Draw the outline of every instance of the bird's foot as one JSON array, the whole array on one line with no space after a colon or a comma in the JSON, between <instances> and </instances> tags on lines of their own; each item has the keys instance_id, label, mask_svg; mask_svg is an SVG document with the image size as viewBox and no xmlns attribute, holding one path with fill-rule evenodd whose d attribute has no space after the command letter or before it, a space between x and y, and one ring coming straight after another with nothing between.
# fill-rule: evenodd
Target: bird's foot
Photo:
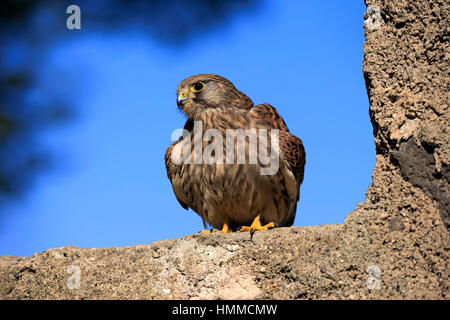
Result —
<instances>
[{"instance_id":1,"label":"bird's foot","mask_svg":"<svg viewBox=\"0 0 450 320\"><path fill-rule=\"evenodd\" d=\"M260 230L268 230L276 227L277 225L273 222L271 222L263 226L260 221L260 215L258 215L254 220L250 226L243 226L238 230L242 232L249 231L253 234L255 231Z\"/></svg>"},{"instance_id":2,"label":"bird's foot","mask_svg":"<svg viewBox=\"0 0 450 320\"><path fill-rule=\"evenodd\" d=\"M201 233L228 233L230 232L227 223L225 223L222 228L221 230L214 229L208 230L202 230Z\"/></svg>"}]
</instances>

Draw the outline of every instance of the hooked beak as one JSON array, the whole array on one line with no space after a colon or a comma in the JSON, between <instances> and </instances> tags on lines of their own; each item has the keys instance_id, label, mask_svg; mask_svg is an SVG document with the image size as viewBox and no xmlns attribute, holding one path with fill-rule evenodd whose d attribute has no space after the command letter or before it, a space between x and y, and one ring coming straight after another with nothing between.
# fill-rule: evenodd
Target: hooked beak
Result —
<instances>
[{"instance_id":1,"label":"hooked beak","mask_svg":"<svg viewBox=\"0 0 450 320\"><path fill-rule=\"evenodd\" d=\"M177 105L180 109L184 103L184 102L189 98L185 97L185 95L183 91L180 91L178 94L177 101Z\"/></svg>"},{"instance_id":2,"label":"hooked beak","mask_svg":"<svg viewBox=\"0 0 450 320\"><path fill-rule=\"evenodd\" d=\"M184 98L178 97L177 100L177 104L180 109L184 103L187 99L188 98Z\"/></svg>"}]
</instances>

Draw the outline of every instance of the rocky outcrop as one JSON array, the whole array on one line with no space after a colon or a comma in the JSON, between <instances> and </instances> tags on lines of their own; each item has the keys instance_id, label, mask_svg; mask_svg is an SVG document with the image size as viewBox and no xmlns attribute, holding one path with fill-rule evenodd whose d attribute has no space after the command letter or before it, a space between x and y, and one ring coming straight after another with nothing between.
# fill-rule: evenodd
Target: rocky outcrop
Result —
<instances>
[{"instance_id":1,"label":"rocky outcrop","mask_svg":"<svg viewBox=\"0 0 450 320\"><path fill-rule=\"evenodd\" d=\"M278 299L449 299L449 203L450 117L448 107L449 69L449 1L367 0L363 71L370 103L370 111L377 153L372 183L367 192L366 201L349 214L342 225L282 228L257 232L251 241L248 233L220 234L196 234L177 239L160 241L147 245L120 248L86 249L70 247L51 249L27 258L0 256L0 298L7 299Z\"/></svg>"}]
</instances>

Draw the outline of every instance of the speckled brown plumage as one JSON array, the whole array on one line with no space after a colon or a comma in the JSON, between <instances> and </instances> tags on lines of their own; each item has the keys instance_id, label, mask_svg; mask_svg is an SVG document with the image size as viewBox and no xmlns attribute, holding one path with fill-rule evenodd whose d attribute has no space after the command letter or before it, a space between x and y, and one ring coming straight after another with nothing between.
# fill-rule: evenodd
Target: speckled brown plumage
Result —
<instances>
[{"instance_id":1,"label":"speckled brown plumage","mask_svg":"<svg viewBox=\"0 0 450 320\"><path fill-rule=\"evenodd\" d=\"M219 229L226 223L233 229L243 225L249 225L259 214L263 223L274 222L279 226L291 226L294 220L304 174L305 152L301 140L290 133L284 121L273 106L268 104L254 105L250 98L240 91L228 80L217 75L203 74L184 79L177 88L181 110L188 116L185 129L192 133L195 121L201 121L202 133L211 128L219 129L225 140L226 129L266 129L269 133L274 129L279 129L279 169L274 175L261 175L261 167L266 166L259 162L255 164L224 163L176 164L173 160L174 148L189 145L193 148L194 140L180 138L168 147L165 157L165 161L168 177L171 181L176 198L185 209L191 208L202 217L204 225L208 224ZM251 153L247 142L245 152L247 160ZM200 92L194 92L193 85L203 88ZM203 149L211 141L203 141ZM269 147L273 144L269 135L268 142ZM226 153L224 144L224 158Z\"/></svg>"}]
</instances>

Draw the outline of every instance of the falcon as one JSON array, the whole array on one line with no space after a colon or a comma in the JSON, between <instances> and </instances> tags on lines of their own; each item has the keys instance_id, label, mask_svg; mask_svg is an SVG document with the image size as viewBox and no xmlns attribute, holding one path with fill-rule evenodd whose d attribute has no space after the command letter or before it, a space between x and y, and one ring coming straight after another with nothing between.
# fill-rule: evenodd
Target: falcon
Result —
<instances>
[{"instance_id":1,"label":"falcon","mask_svg":"<svg viewBox=\"0 0 450 320\"><path fill-rule=\"evenodd\" d=\"M177 86L177 106L187 117L182 136L168 147L165 156L165 163L168 177L172 185L174 193L181 206L187 210L191 207L202 219L206 230L208 225L213 229L201 231L206 233L213 232L249 231L266 230L276 227L285 227L293 225L300 196L300 186L303 182L305 161L305 151L301 140L289 132L288 128L276 109L268 104L260 104L255 106L249 97L237 89L229 80L215 74L200 74L185 79ZM272 164L262 160L262 153L271 155ZM236 132L248 134L237 143ZM270 167L275 167L274 172L262 173ZM259 138L255 146L254 137ZM234 134L229 138L229 132Z\"/></svg>"}]
</instances>

